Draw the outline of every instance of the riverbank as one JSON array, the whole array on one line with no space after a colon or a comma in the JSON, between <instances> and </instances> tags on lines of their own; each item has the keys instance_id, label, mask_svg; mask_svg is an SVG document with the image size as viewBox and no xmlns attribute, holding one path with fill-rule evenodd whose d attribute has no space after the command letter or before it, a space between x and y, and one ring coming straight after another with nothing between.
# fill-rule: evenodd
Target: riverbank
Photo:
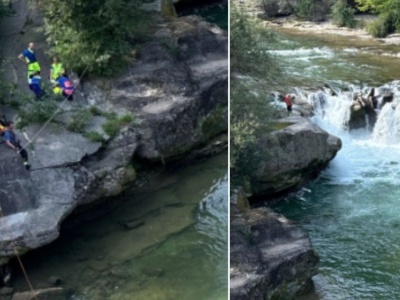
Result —
<instances>
[{"instance_id":1,"label":"riverbank","mask_svg":"<svg viewBox=\"0 0 400 300\"><path fill-rule=\"evenodd\" d=\"M275 29L295 31L308 35L333 35L349 37L361 40L369 41L378 44L394 45L399 46L400 44L400 33L391 34L384 38L374 38L367 32L366 27L369 23L377 18L377 15L364 14L362 15L356 15L356 19L362 24L362 27L355 28L339 27L333 24L331 20L329 20L318 22L300 21L293 16L276 18L266 21L262 21L265 25Z\"/></svg>"}]
</instances>

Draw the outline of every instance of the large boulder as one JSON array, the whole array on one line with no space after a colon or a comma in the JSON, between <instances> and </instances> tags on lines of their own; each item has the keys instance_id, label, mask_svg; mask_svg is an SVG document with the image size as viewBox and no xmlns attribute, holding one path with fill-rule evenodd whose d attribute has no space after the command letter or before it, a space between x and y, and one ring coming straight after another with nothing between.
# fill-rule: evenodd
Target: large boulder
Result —
<instances>
[{"instance_id":1,"label":"large boulder","mask_svg":"<svg viewBox=\"0 0 400 300\"><path fill-rule=\"evenodd\" d=\"M105 110L112 110L122 113L127 111L133 113L138 120L138 145L137 156L141 158L156 161L175 158L204 143L212 137L227 131L228 118L227 105L227 77L228 73L227 50L227 34L217 27L208 23L197 17L180 18L156 32L156 41L150 42L137 52L137 62L131 65L125 74L112 82L106 92L95 86L104 86L104 83L86 84L84 90L86 97L92 104Z\"/></svg>"},{"instance_id":2,"label":"large boulder","mask_svg":"<svg viewBox=\"0 0 400 300\"><path fill-rule=\"evenodd\" d=\"M266 208L257 208L231 214L230 253L230 299L239 300L293 299L295 295L305 292L311 281L311 277L317 274L319 263L319 257L313 249L308 234L299 227L281 215L277 214Z\"/></svg>"},{"instance_id":3,"label":"large boulder","mask_svg":"<svg viewBox=\"0 0 400 300\"><path fill-rule=\"evenodd\" d=\"M255 195L262 194L274 194L298 187L307 180L315 175L328 165L329 161L333 159L342 146L340 139L329 134L306 118L293 116L287 118L281 119L282 124L287 126L285 128L273 132L272 134L266 133L260 136L256 146L258 150L257 161L252 167L250 182L251 186L251 193Z\"/></svg>"}]
</instances>

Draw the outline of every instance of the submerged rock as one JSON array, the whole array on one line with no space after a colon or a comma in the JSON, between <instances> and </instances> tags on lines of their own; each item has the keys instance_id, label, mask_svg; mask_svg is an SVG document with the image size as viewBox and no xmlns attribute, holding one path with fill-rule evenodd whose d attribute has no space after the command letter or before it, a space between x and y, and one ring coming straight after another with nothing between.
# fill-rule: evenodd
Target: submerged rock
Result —
<instances>
[{"instance_id":1,"label":"submerged rock","mask_svg":"<svg viewBox=\"0 0 400 300\"><path fill-rule=\"evenodd\" d=\"M308 234L293 223L281 215L277 214L266 208L258 208L235 213L231 216L230 253L230 299L239 300L293 299L293 297L306 291L312 276L316 275L319 264L319 257L313 249Z\"/></svg>"}]
</instances>

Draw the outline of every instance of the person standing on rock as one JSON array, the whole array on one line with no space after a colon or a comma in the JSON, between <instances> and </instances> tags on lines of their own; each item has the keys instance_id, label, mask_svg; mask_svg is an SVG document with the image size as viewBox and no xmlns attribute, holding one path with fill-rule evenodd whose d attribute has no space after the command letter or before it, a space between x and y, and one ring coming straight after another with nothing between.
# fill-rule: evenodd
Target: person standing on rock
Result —
<instances>
[{"instance_id":1,"label":"person standing on rock","mask_svg":"<svg viewBox=\"0 0 400 300\"><path fill-rule=\"evenodd\" d=\"M58 62L58 58L56 57L53 58L53 63L51 64L50 73L50 79L53 84L56 84L59 77L65 73L65 71L62 63Z\"/></svg>"},{"instance_id":2,"label":"person standing on rock","mask_svg":"<svg viewBox=\"0 0 400 300\"><path fill-rule=\"evenodd\" d=\"M292 94L287 94L284 98L284 102L286 103L287 111L287 116L289 116L292 112L292 110L293 102L296 96Z\"/></svg>"},{"instance_id":3,"label":"person standing on rock","mask_svg":"<svg viewBox=\"0 0 400 300\"><path fill-rule=\"evenodd\" d=\"M28 154L26 150L22 148L21 144L20 146L20 141L18 140L16 135L13 130L14 128L14 123L11 121L7 123L6 124L7 127L4 134L5 144L9 147L16 151L20 154L24 161L24 165L27 170L31 169L30 168L30 165L28 161Z\"/></svg>"},{"instance_id":4,"label":"person standing on rock","mask_svg":"<svg viewBox=\"0 0 400 300\"><path fill-rule=\"evenodd\" d=\"M29 42L28 48L23 51L18 57L19 59L27 65L28 69L28 82L30 76L37 72L40 72L41 70L39 63L37 61L35 51L35 44L31 42L30 44Z\"/></svg>"}]
</instances>

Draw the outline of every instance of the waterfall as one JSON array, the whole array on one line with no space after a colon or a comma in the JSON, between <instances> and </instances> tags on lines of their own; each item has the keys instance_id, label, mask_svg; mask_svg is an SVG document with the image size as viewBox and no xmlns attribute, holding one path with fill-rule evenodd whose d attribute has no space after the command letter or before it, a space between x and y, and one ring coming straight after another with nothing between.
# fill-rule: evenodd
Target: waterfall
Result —
<instances>
[{"instance_id":1,"label":"waterfall","mask_svg":"<svg viewBox=\"0 0 400 300\"><path fill-rule=\"evenodd\" d=\"M388 103L384 105L382 109L378 115L378 119L373 131L372 137L373 141L378 143L391 144L400 144L400 107L398 104L398 97L393 100L393 103Z\"/></svg>"},{"instance_id":2,"label":"waterfall","mask_svg":"<svg viewBox=\"0 0 400 300\"><path fill-rule=\"evenodd\" d=\"M322 91L317 92L309 94L308 99L309 103L313 105L316 118L332 127L332 130L337 131L348 131L348 123L350 119L350 107L352 103L352 94L347 92L342 92L335 96L330 95Z\"/></svg>"}]
</instances>

